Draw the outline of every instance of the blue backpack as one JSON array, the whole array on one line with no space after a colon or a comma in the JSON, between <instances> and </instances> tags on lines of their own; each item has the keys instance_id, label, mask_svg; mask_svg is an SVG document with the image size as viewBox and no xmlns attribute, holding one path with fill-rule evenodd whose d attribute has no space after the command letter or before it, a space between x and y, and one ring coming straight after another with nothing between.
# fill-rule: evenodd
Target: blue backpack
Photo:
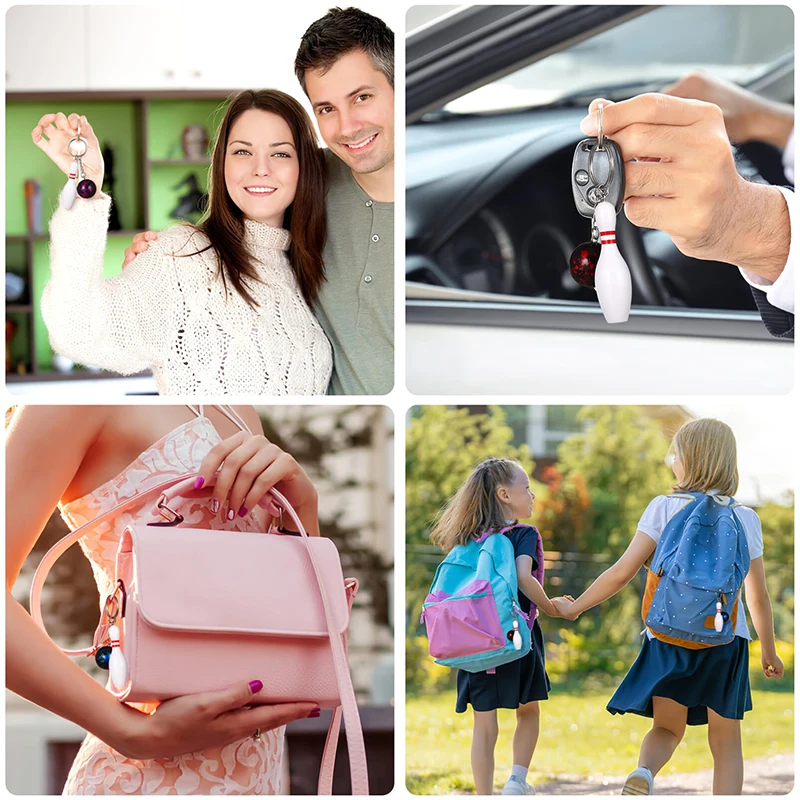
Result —
<instances>
[{"instance_id":1,"label":"blue backpack","mask_svg":"<svg viewBox=\"0 0 800 800\"><path fill-rule=\"evenodd\" d=\"M421 620L426 626L430 653L438 664L471 672L492 671L498 666L522 658L531 650L531 616L523 613L518 604L518 583L513 544L504 534L507 528L495 533L485 533L478 539L452 549L437 569L430 591L423 605Z\"/></svg>"},{"instance_id":2,"label":"blue backpack","mask_svg":"<svg viewBox=\"0 0 800 800\"><path fill-rule=\"evenodd\" d=\"M648 569L646 589L642 605L642 617L646 625L658 640L690 649L700 649L729 643L733 640L740 603L739 593L750 566L749 550L744 529L733 509L739 505L733 498L696 492L672 496L689 498L691 502L670 519L659 540Z\"/></svg>"}]
</instances>

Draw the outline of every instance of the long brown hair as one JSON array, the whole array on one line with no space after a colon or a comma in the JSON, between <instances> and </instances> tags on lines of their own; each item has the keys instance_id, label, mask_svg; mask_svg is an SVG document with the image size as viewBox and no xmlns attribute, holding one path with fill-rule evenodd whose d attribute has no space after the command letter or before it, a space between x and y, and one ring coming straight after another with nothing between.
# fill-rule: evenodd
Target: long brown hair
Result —
<instances>
[{"instance_id":1,"label":"long brown hair","mask_svg":"<svg viewBox=\"0 0 800 800\"><path fill-rule=\"evenodd\" d=\"M500 530L507 525L506 512L497 495L497 489L502 486L510 486L515 481L515 471L522 468L518 462L511 459L489 458L478 465L452 498L431 532L430 537L433 543L448 551L458 545L462 545L490 530Z\"/></svg>"},{"instance_id":2,"label":"long brown hair","mask_svg":"<svg viewBox=\"0 0 800 800\"><path fill-rule=\"evenodd\" d=\"M739 477L738 473L736 440L732 430L726 423L713 419L703 418L688 422L679 429L672 442L672 447L681 460L684 471L684 479L673 488L681 492L706 492L717 489L724 496L734 496L738 488Z\"/></svg>"},{"instance_id":3,"label":"long brown hair","mask_svg":"<svg viewBox=\"0 0 800 800\"><path fill-rule=\"evenodd\" d=\"M225 182L225 156L231 128L240 115L252 108L276 114L286 121L292 133L297 149L299 164L299 177L295 198L285 213L284 226L292 234L288 257L305 300L310 306L315 301L325 277L322 253L326 237L324 157L318 145L310 119L302 107L294 98L278 90L241 90L231 97L217 133L209 175L209 204L206 212L195 228L209 237L210 245L197 252L213 248L217 257L223 284L229 283L252 306L258 305L246 286L246 280L259 281L254 257L245 246L245 227L243 214L229 196Z\"/></svg>"}]
</instances>

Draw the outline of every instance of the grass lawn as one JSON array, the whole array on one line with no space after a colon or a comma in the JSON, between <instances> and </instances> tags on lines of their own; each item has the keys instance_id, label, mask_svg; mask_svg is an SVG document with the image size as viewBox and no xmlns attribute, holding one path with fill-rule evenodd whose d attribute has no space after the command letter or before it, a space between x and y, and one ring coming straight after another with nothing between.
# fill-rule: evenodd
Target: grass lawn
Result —
<instances>
[{"instance_id":1,"label":"grass lawn","mask_svg":"<svg viewBox=\"0 0 800 800\"><path fill-rule=\"evenodd\" d=\"M590 691L562 693L555 687L550 699L542 704L542 723L540 737L528 781L534 784L551 779L558 774L585 775L625 775L636 766L640 743L652 721L635 715L612 716L604 708L613 691ZM470 763L472 713L454 714L455 690L437 695L408 697L406 708L406 761L407 787L414 794L443 794L474 791ZM744 759L791 752L794 745L794 693L752 690L754 711L746 714L743 724ZM688 727L686 736L662 774L710 769L713 765L707 743L705 726ZM500 710L499 715L500 733L496 755L497 790L501 789L512 764L511 744L515 718L514 711Z\"/></svg>"}]
</instances>

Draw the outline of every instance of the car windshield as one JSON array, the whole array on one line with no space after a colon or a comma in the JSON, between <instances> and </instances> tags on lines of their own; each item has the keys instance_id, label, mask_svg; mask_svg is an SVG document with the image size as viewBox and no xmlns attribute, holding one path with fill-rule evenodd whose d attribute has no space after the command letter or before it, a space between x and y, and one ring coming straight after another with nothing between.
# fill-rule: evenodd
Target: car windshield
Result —
<instances>
[{"instance_id":1,"label":"car windshield","mask_svg":"<svg viewBox=\"0 0 800 800\"><path fill-rule=\"evenodd\" d=\"M511 110L552 104L573 97L583 103L583 95L594 90L621 88L623 96L632 96L642 91L656 90L692 71L701 70L744 85L767 71L771 65L793 51L793 13L787 6L668 6L654 9L456 99L445 106L445 111L458 114ZM598 83L597 75L602 75L602 84Z\"/></svg>"}]
</instances>

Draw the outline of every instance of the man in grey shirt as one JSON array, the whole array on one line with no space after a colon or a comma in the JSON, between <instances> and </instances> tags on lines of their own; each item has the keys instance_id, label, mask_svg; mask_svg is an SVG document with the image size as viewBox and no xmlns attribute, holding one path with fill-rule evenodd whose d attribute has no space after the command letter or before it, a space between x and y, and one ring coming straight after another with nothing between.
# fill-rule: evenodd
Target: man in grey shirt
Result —
<instances>
[{"instance_id":1,"label":"man in grey shirt","mask_svg":"<svg viewBox=\"0 0 800 800\"><path fill-rule=\"evenodd\" d=\"M322 138L328 146L326 157L328 172L326 203L328 237L324 253L326 277L317 302L316 313L334 349L334 369L329 392L336 394L384 394L392 390L394 374L393 328L394 324L393 234L394 228L394 37L384 22L356 8L336 9L313 23L304 34L295 61L295 73L311 103Z\"/></svg>"}]
</instances>

